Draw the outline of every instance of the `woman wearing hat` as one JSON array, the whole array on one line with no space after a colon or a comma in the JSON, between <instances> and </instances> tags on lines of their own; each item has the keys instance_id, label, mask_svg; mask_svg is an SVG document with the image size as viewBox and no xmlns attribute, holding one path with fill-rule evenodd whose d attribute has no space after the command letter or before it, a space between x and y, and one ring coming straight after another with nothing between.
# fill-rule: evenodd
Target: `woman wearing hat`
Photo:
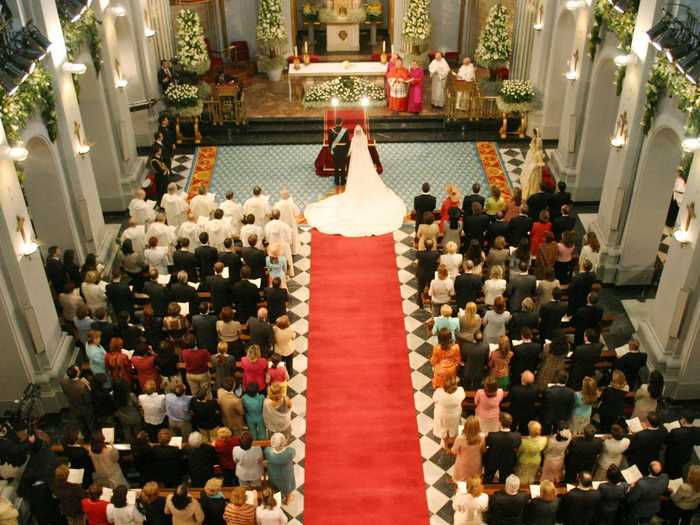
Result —
<instances>
[{"instance_id":1,"label":"woman wearing hat","mask_svg":"<svg viewBox=\"0 0 700 525\"><path fill-rule=\"evenodd\" d=\"M296 451L287 445L287 439L283 434L278 432L271 435L271 446L265 449L265 458L267 461L269 480L272 485L282 493L282 503L286 505L289 501L290 496L296 487L295 482L293 466L293 461Z\"/></svg>"}]
</instances>

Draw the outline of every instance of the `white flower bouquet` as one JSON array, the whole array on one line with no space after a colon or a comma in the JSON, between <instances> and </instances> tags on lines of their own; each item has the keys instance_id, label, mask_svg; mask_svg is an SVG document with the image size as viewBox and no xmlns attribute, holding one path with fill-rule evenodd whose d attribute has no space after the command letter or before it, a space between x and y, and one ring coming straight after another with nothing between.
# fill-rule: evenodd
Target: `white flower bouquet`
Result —
<instances>
[{"instance_id":1,"label":"white flower bouquet","mask_svg":"<svg viewBox=\"0 0 700 525\"><path fill-rule=\"evenodd\" d=\"M200 21L199 16L193 11L189 9L184 9L178 13L176 23L176 54L180 64L185 71L198 75L202 75L208 71L210 66L210 61L202 27Z\"/></svg>"},{"instance_id":2,"label":"white flower bouquet","mask_svg":"<svg viewBox=\"0 0 700 525\"><path fill-rule=\"evenodd\" d=\"M171 84L165 92L165 99L168 105L169 111L174 114L183 117L194 117L200 115L203 109L203 104L200 95L200 91L197 86L189 84Z\"/></svg>"},{"instance_id":3,"label":"white flower bouquet","mask_svg":"<svg viewBox=\"0 0 700 525\"><path fill-rule=\"evenodd\" d=\"M386 102L386 94L384 88L364 79L353 77L338 77L338 78L318 84L306 90L303 100L304 107L322 107L330 105L331 98L338 98L340 106L355 106L360 105L361 100L364 96L368 98L371 106L384 106Z\"/></svg>"},{"instance_id":4,"label":"white flower bouquet","mask_svg":"<svg viewBox=\"0 0 700 525\"><path fill-rule=\"evenodd\" d=\"M407 40L422 41L426 40L431 36L430 0L410 0L403 21L402 30L402 34Z\"/></svg>"},{"instance_id":5,"label":"white flower bouquet","mask_svg":"<svg viewBox=\"0 0 700 525\"><path fill-rule=\"evenodd\" d=\"M532 110L534 106L535 92L533 85L530 81L518 80L504 80L496 102L499 109L502 113L523 112Z\"/></svg>"},{"instance_id":6,"label":"white flower bouquet","mask_svg":"<svg viewBox=\"0 0 700 525\"><path fill-rule=\"evenodd\" d=\"M480 34L476 52L475 52L478 63L487 67L491 68L508 62L512 51L511 36L508 31L507 22L507 10L502 4L494 4L490 10L484 28Z\"/></svg>"}]
</instances>

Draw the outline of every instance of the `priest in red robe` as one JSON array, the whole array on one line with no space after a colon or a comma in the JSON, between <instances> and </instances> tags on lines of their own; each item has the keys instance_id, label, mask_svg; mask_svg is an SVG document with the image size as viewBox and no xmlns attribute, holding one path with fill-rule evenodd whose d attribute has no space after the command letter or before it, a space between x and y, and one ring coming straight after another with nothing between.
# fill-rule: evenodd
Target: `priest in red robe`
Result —
<instances>
[{"instance_id":1,"label":"priest in red robe","mask_svg":"<svg viewBox=\"0 0 700 525\"><path fill-rule=\"evenodd\" d=\"M401 58L397 58L395 66L387 76L389 85L389 96L388 107L393 112L406 112L408 105L408 91L411 80L410 74L404 66Z\"/></svg>"}]
</instances>

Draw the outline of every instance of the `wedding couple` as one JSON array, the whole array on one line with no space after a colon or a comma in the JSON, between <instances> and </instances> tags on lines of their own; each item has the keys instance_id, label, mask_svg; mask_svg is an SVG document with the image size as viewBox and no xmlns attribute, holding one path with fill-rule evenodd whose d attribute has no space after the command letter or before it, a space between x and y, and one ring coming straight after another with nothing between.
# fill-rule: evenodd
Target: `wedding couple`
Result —
<instances>
[{"instance_id":1,"label":"wedding couple","mask_svg":"<svg viewBox=\"0 0 700 525\"><path fill-rule=\"evenodd\" d=\"M344 193L332 196L321 201L307 205L304 214L309 225L326 234L338 234L349 237L356 237L386 234L400 228L406 214L405 204L396 194L385 185L378 175L369 151L367 137L361 127L356 125L348 153L350 158L346 184ZM332 136L331 149L334 159L334 164L345 165L344 150L335 151L343 141L347 144L347 131L343 129L344 133L337 131Z\"/></svg>"}]
</instances>

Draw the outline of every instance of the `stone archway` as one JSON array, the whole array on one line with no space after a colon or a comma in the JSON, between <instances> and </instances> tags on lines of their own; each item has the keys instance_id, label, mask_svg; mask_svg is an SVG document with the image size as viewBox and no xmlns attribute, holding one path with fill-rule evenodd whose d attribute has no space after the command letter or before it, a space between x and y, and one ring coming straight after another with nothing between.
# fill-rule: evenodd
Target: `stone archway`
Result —
<instances>
[{"instance_id":1,"label":"stone archway","mask_svg":"<svg viewBox=\"0 0 700 525\"><path fill-rule=\"evenodd\" d=\"M578 175L577 184L577 200L592 201L600 200L608 158L606 153L610 150L609 141L614 129L619 100L615 93L614 81L616 72L616 68L612 57L601 57L593 75L589 95L590 102L587 106L581 142L581 150L577 170Z\"/></svg>"},{"instance_id":2,"label":"stone archway","mask_svg":"<svg viewBox=\"0 0 700 525\"><path fill-rule=\"evenodd\" d=\"M548 75L544 95L544 100L542 132L545 139L557 139L559 133L562 117L562 113L566 95L567 81L564 76L567 64L572 52L576 26L573 14L565 8L560 15L552 41L552 48L550 53Z\"/></svg>"}]
</instances>

